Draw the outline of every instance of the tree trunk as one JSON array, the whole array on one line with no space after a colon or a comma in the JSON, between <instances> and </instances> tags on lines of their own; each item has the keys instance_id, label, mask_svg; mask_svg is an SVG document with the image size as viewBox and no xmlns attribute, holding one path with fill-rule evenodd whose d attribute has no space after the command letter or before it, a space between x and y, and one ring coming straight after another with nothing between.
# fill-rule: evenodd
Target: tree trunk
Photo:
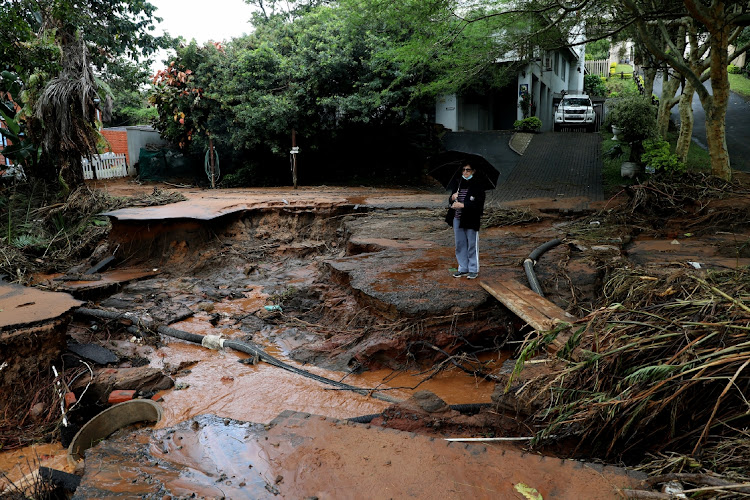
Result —
<instances>
[{"instance_id":1,"label":"tree trunk","mask_svg":"<svg viewBox=\"0 0 750 500\"><path fill-rule=\"evenodd\" d=\"M82 167L81 156L77 153L73 152L65 155L60 158L61 162L60 171L60 179L64 184L63 189L65 192L66 196L71 193L84 184L84 180Z\"/></svg>"},{"instance_id":2,"label":"tree trunk","mask_svg":"<svg viewBox=\"0 0 750 500\"><path fill-rule=\"evenodd\" d=\"M702 102L705 111L706 121L706 136L708 148L711 160L711 173L728 181L732 180L732 171L726 143L725 120L727 102L720 103L714 94L713 103Z\"/></svg>"},{"instance_id":3,"label":"tree trunk","mask_svg":"<svg viewBox=\"0 0 750 500\"><path fill-rule=\"evenodd\" d=\"M711 159L711 173L728 181L732 179L732 172L726 144L725 123L726 110L729 102L729 85L727 69L728 61L728 44L729 28L725 27L717 32L712 33L710 55L710 77L713 94L699 93L706 117L706 136L708 148Z\"/></svg>"},{"instance_id":4,"label":"tree trunk","mask_svg":"<svg viewBox=\"0 0 750 500\"><path fill-rule=\"evenodd\" d=\"M57 166L50 155L42 154L36 164L25 173L31 178L37 179L49 184L57 182Z\"/></svg>"},{"instance_id":5,"label":"tree trunk","mask_svg":"<svg viewBox=\"0 0 750 500\"><path fill-rule=\"evenodd\" d=\"M676 78L672 77L664 81L662 88L662 94L659 103L659 107L657 119L657 128L658 134L662 139L667 140L667 136L672 108L677 102L675 96L680 84L680 80ZM664 72L664 79L668 78L667 72Z\"/></svg>"},{"instance_id":6,"label":"tree trunk","mask_svg":"<svg viewBox=\"0 0 750 500\"><path fill-rule=\"evenodd\" d=\"M653 95L654 82L658 71L656 67L650 67L644 71L644 92L647 97L649 97Z\"/></svg>"},{"instance_id":7,"label":"tree trunk","mask_svg":"<svg viewBox=\"0 0 750 500\"><path fill-rule=\"evenodd\" d=\"M692 104L692 100L694 93L694 86L687 80L679 102L680 124L680 129L676 147L676 153L682 163L686 163L689 149L692 142L692 134L694 123L694 118Z\"/></svg>"}]
</instances>

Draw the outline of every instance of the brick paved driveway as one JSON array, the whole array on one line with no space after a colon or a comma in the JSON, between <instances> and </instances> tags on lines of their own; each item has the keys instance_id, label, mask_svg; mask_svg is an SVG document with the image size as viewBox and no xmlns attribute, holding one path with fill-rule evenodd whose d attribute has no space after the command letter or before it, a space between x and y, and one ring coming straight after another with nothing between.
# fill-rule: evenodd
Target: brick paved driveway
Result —
<instances>
[{"instance_id":1,"label":"brick paved driveway","mask_svg":"<svg viewBox=\"0 0 750 500\"><path fill-rule=\"evenodd\" d=\"M600 150L601 136L595 133L573 132L547 132L535 135L524 154L502 184L493 191L488 192L488 202L497 203L536 198L565 198L584 197L592 201L600 201L604 199L602 180L602 166Z\"/></svg>"}]
</instances>

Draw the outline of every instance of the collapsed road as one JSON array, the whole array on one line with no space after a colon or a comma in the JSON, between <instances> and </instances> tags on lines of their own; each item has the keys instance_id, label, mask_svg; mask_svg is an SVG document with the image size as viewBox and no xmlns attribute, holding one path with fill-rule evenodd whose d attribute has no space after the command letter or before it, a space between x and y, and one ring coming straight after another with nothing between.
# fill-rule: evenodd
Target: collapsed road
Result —
<instances>
[{"instance_id":1,"label":"collapsed road","mask_svg":"<svg viewBox=\"0 0 750 500\"><path fill-rule=\"evenodd\" d=\"M120 463L128 478L149 479L125 490L136 494L182 496L188 491L207 497L330 496L371 486L337 481L329 475L346 464L376 460L378 467L367 468L373 481L397 481L419 498L436 492L492 498L518 484L533 486L546 498L613 498L616 489L634 485L639 476L619 469L591 468L596 473L576 480L575 464L558 460L564 480L552 479L549 460L504 461L499 457L519 448L514 444L451 448L448 458L435 443L415 451L409 443L371 457L361 446L391 448L381 436L424 441L411 435L365 432L386 424L382 419L347 436L345 418L383 413L390 405L370 397L378 392L404 402L395 412L422 412L442 436L460 436L504 427L511 436L530 434L509 416L488 412L466 417L418 393L426 388L450 404L489 403L496 384L453 367L474 367L475 375L499 370L509 353L508 346L530 331L528 325L495 300L481 285L451 278L453 257L452 234L442 220L444 194L402 190L288 191L197 192L191 200L166 206L111 211L112 230L95 255L115 257L109 268L92 281L60 281L50 277L45 286L73 299L65 314L71 314L59 340L103 346L116 354L119 361L97 369L97 376L70 376L70 390L79 398L85 389L88 413L105 406L112 392L126 389L161 401L164 416L157 424L90 449L82 471L81 491L103 496L125 486L104 479L111 472L104 463ZM482 278L489 281L524 280L522 263L535 248L563 234L567 217L537 218L520 226L495 226L483 231L481 240ZM261 364L236 363L255 357L250 353L215 352L143 330L137 335L126 327L150 322L197 335L220 335L224 339L260 346L276 360L365 391L361 394L321 389L319 385ZM513 469L513 473L473 479L459 488L448 473L429 477L430 486L412 472L428 452L435 463L449 463L470 478L479 470ZM578 290L595 290L597 260L567 258L566 244L549 250L551 261L565 261ZM116 319L70 319L81 302L113 313ZM549 298L563 306L570 295L568 286L548 288ZM540 281L552 284L559 269L539 267ZM327 416L325 428L307 429L310 414ZM611 245L598 250L601 259L620 258ZM127 326L119 321L126 312L143 319ZM236 427L236 449L221 437ZM187 434L209 436L181 445ZM417 483L393 474L396 467ZM397 490L384 488L381 497L391 497ZM233 469L241 462L253 475ZM340 449L324 444L342 439ZM182 458L166 461L167 452Z\"/></svg>"}]
</instances>

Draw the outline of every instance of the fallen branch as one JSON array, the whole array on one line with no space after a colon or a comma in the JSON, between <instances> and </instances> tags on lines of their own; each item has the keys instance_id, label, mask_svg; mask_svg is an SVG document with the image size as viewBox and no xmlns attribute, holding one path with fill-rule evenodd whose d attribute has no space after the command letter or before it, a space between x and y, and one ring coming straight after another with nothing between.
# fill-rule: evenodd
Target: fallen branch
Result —
<instances>
[{"instance_id":1,"label":"fallen branch","mask_svg":"<svg viewBox=\"0 0 750 500\"><path fill-rule=\"evenodd\" d=\"M528 441L533 439L533 437L491 437L493 438L486 437L488 438L444 438L445 441L454 442L500 442L523 441Z\"/></svg>"},{"instance_id":2,"label":"fallen branch","mask_svg":"<svg viewBox=\"0 0 750 500\"><path fill-rule=\"evenodd\" d=\"M671 473L650 477L643 482L651 486L672 481L679 481L685 483L700 485L708 485L718 487L738 486L733 483L725 479L708 474L696 473ZM740 491L744 493L750 493L750 484L743 484Z\"/></svg>"},{"instance_id":3,"label":"fallen branch","mask_svg":"<svg viewBox=\"0 0 750 500\"><path fill-rule=\"evenodd\" d=\"M667 493L663 493L651 491L640 490L626 489L620 490L626 499L646 499L669 500L674 500L674 495Z\"/></svg>"}]
</instances>

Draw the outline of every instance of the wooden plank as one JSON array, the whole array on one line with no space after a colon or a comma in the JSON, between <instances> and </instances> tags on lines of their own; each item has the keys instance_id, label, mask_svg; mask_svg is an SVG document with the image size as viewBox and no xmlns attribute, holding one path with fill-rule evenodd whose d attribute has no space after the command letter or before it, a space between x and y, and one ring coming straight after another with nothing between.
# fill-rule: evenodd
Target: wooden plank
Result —
<instances>
[{"instance_id":1,"label":"wooden plank","mask_svg":"<svg viewBox=\"0 0 750 500\"><path fill-rule=\"evenodd\" d=\"M559 321L572 322L575 318L545 298L540 296L521 284L514 280L488 282L480 281L481 286L514 313L536 330L551 330Z\"/></svg>"},{"instance_id":2,"label":"wooden plank","mask_svg":"<svg viewBox=\"0 0 750 500\"><path fill-rule=\"evenodd\" d=\"M558 306L547 299L539 295L529 288L515 280L510 279L503 282L506 288L513 291L516 295L530 303L543 314L554 322L563 321L570 322L575 320L576 318L568 313Z\"/></svg>"},{"instance_id":3,"label":"wooden plank","mask_svg":"<svg viewBox=\"0 0 750 500\"><path fill-rule=\"evenodd\" d=\"M530 304L500 282L494 282L489 284L481 280L480 285L510 310L536 330L548 330L553 326L550 318L542 314Z\"/></svg>"},{"instance_id":4,"label":"wooden plank","mask_svg":"<svg viewBox=\"0 0 750 500\"><path fill-rule=\"evenodd\" d=\"M514 280L495 281L488 283L480 281L481 286L495 297L509 309L537 331L544 331L553 329L560 322L574 322L576 318L545 298L540 296L525 286ZM547 347L547 351L550 355L554 355L564 347L570 336L570 332L561 332ZM577 359L576 353L571 353L572 359Z\"/></svg>"}]
</instances>

